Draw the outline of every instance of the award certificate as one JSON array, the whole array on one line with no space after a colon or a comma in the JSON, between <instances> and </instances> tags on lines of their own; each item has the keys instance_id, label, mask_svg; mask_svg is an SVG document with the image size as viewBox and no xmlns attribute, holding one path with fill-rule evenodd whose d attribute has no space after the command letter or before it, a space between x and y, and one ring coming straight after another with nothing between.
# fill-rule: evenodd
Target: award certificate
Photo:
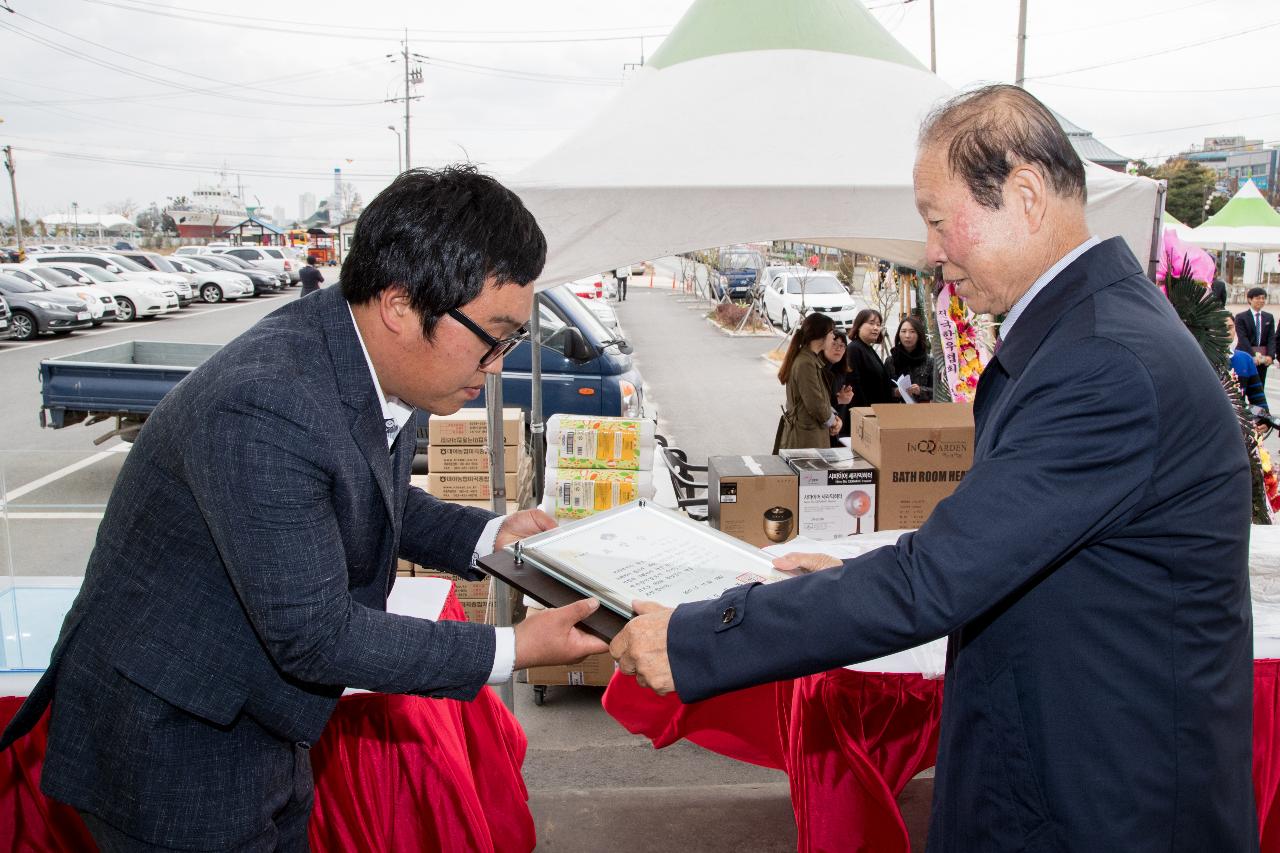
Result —
<instances>
[{"instance_id":1,"label":"award certificate","mask_svg":"<svg viewBox=\"0 0 1280 853\"><path fill-rule=\"evenodd\" d=\"M715 598L734 586L756 582L768 583L791 576L773 568L771 557L758 549L678 513L641 500L522 540L508 548L518 562L530 564L584 595L598 598L604 606L627 618L633 616L632 600L651 600L672 608L683 603Z\"/></svg>"}]
</instances>

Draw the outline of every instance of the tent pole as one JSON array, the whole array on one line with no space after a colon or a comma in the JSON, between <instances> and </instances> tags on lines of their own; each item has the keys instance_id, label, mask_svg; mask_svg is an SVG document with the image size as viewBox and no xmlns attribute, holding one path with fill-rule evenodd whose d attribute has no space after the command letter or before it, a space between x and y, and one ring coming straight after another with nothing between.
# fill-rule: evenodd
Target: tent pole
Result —
<instances>
[{"instance_id":1,"label":"tent pole","mask_svg":"<svg viewBox=\"0 0 1280 853\"><path fill-rule=\"evenodd\" d=\"M540 304L539 297L535 294L534 308L529 321L531 364L531 406L530 425L532 441L533 467L533 488L535 500L541 501L544 487L545 433L541 381Z\"/></svg>"},{"instance_id":2,"label":"tent pole","mask_svg":"<svg viewBox=\"0 0 1280 853\"><path fill-rule=\"evenodd\" d=\"M505 483L502 381L501 374L485 374L485 395L487 414L487 427L490 486L493 512L503 516L507 513ZM512 627L512 612L511 591L507 584L492 578L492 591L496 615L495 622L498 627ZM498 695L509 710L514 711L514 696L513 677L497 686Z\"/></svg>"},{"instance_id":3,"label":"tent pole","mask_svg":"<svg viewBox=\"0 0 1280 853\"><path fill-rule=\"evenodd\" d=\"M1153 214L1152 235L1149 253L1147 273L1148 277L1152 282L1156 281L1158 265L1162 252L1163 215L1165 208L1167 185L1165 181L1161 180L1157 182L1157 194Z\"/></svg>"}]
</instances>

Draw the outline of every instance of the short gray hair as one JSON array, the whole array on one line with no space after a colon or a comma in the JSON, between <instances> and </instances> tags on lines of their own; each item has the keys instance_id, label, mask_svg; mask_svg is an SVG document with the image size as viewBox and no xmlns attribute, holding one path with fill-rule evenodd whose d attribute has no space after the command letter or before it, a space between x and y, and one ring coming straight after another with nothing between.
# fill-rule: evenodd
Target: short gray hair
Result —
<instances>
[{"instance_id":1,"label":"short gray hair","mask_svg":"<svg viewBox=\"0 0 1280 853\"><path fill-rule=\"evenodd\" d=\"M1021 164L1034 164L1040 167L1053 190L1061 197L1086 201L1084 165L1055 116L1044 104L1021 87L999 83L957 95L933 110L922 124L918 144L921 149L944 144L950 170L964 180L973 198L984 207L998 210L1002 205L1004 184L1015 167Z\"/></svg>"}]
</instances>

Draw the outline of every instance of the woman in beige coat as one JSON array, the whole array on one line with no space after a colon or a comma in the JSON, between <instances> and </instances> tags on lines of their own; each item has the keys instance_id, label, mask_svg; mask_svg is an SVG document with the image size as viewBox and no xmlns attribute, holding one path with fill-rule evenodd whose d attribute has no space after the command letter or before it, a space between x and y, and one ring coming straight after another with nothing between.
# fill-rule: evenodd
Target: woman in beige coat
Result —
<instances>
[{"instance_id":1,"label":"woman in beige coat","mask_svg":"<svg viewBox=\"0 0 1280 853\"><path fill-rule=\"evenodd\" d=\"M830 448L830 436L839 431L842 422L830 404L830 380L827 360L823 354L824 348L830 346L835 331L832 319L820 312L807 316L793 335L778 373L779 381L786 387L786 404L778 426L775 451L782 448Z\"/></svg>"}]
</instances>

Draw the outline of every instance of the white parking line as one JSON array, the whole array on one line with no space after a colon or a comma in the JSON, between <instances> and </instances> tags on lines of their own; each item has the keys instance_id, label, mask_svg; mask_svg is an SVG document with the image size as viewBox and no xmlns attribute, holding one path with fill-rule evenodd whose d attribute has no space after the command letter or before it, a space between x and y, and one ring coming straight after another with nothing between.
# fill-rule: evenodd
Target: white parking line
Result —
<instances>
[{"instance_id":1,"label":"white parking line","mask_svg":"<svg viewBox=\"0 0 1280 853\"><path fill-rule=\"evenodd\" d=\"M129 451L130 445L124 442L119 442L98 453L7 492L6 501L0 501L0 509L35 490L110 457L115 454Z\"/></svg>"},{"instance_id":2,"label":"white parking line","mask_svg":"<svg viewBox=\"0 0 1280 853\"><path fill-rule=\"evenodd\" d=\"M104 512L7 512L4 517L8 520L100 520L104 518Z\"/></svg>"}]
</instances>

